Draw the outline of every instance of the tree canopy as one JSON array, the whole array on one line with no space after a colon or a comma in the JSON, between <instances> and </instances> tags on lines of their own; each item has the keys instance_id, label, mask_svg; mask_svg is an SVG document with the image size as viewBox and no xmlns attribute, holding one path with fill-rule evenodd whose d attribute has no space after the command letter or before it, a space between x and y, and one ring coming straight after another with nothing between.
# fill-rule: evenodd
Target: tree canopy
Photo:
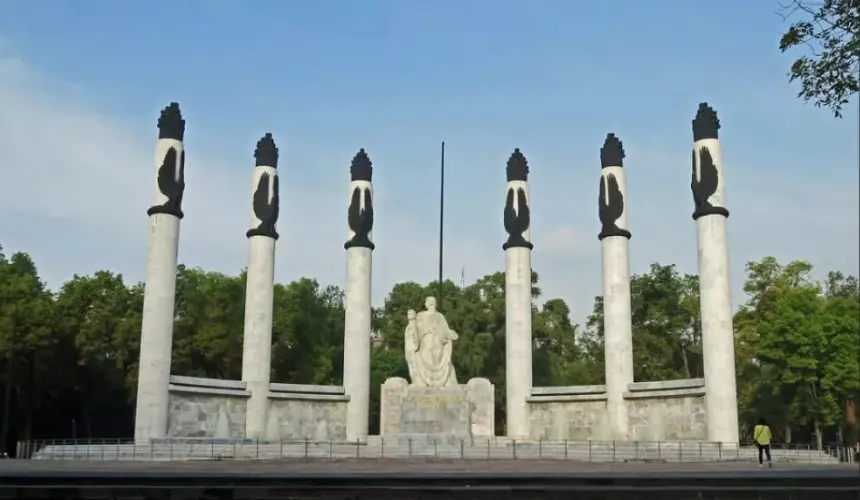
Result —
<instances>
[{"instance_id":1,"label":"tree canopy","mask_svg":"<svg viewBox=\"0 0 860 500\"><path fill-rule=\"evenodd\" d=\"M118 438L132 435L143 290L143 284L126 282L122 275L107 270L72 278L56 290L46 288L31 257L21 252L6 256L0 248L0 379L2 443L9 447L19 438ZM776 440L816 441L849 439L856 435L856 402L860 392L860 291L857 278L833 271L820 283L812 279L812 265L802 261L783 263L769 257L746 264L745 300L735 316L738 390L742 436L761 415L773 422ZM703 376L697 276L680 273L673 265L653 264L648 272L631 277L635 378L640 381L699 377ZM172 371L177 375L238 379L241 374L245 277L178 266ZM344 291L304 277L288 284L276 284L273 333L272 380L279 383L342 384ZM460 381L479 376L489 378L496 387L497 432L504 432L505 409L504 274L498 271L463 287L444 281L441 308L459 337L452 356ZM602 299L596 296L593 311L582 326L571 321L569 308L563 299L541 297L538 273L533 273L535 308L533 312L534 385L557 386L604 383ZM379 387L386 378L406 375L403 334L407 309L421 309L425 296L438 294L439 284L406 282L395 285L373 316L371 431L378 431Z\"/></svg>"},{"instance_id":2,"label":"tree canopy","mask_svg":"<svg viewBox=\"0 0 860 500\"><path fill-rule=\"evenodd\" d=\"M780 5L780 13L784 19L792 21L790 26L780 39L779 48L782 52L799 50L804 52L791 65L789 73L790 81L800 81L801 87L798 97L819 107L829 108L836 117L841 117L843 107L860 89L860 16L860 0L785 0Z\"/></svg>"}]
</instances>

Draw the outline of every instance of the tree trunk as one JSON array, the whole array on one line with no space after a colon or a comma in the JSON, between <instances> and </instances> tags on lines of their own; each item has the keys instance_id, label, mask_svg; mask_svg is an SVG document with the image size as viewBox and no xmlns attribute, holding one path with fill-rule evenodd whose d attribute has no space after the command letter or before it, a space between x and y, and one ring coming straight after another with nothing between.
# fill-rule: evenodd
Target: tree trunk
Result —
<instances>
[{"instance_id":1,"label":"tree trunk","mask_svg":"<svg viewBox=\"0 0 860 500\"><path fill-rule=\"evenodd\" d=\"M792 441L792 429L790 424L786 424L784 429L785 435L785 443L789 445Z\"/></svg>"},{"instance_id":2,"label":"tree trunk","mask_svg":"<svg viewBox=\"0 0 860 500\"><path fill-rule=\"evenodd\" d=\"M31 440L32 436L33 421L35 402L35 398L38 397L36 379L36 365L35 352L31 351L28 356L29 367L28 368L28 390L22 399L25 406L25 426L23 435L25 441Z\"/></svg>"},{"instance_id":3,"label":"tree trunk","mask_svg":"<svg viewBox=\"0 0 860 500\"><path fill-rule=\"evenodd\" d=\"M823 449L823 439L819 421L816 419L814 422L814 430L817 448L819 451Z\"/></svg>"},{"instance_id":4,"label":"tree trunk","mask_svg":"<svg viewBox=\"0 0 860 500\"><path fill-rule=\"evenodd\" d=\"M683 346L681 346L681 352L683 364L683 367L686 374L686 378L691 378L691 374L690 370L688 357L687 353L687 349Z\"/></svg>"},{"instance_id":5,"label":"tree trunk","mask_svg":"<svg viewBox=\"0 0 860 500\"><path fill-rule=\"evenodd\" d=\"M11 400L13 388L13 376L12 372L13 358L10 352L7 358L7 362L6 379L4 385L3 418L2 427L0 430L0 452L7 452L7 447L8 443L11 417Z\"/></svg>"},{"instance_id":6,"label":"tree trunk","mask_svg":"<svg viewBox=\"0 0 860 500\"><path fill-rule=\"evenodd\" d=\"M848 432L849 445L854 446L857 442L857 428L855 404L850 398L846 398L845 403L845 421Z\"/></svg>"}]
</instances>

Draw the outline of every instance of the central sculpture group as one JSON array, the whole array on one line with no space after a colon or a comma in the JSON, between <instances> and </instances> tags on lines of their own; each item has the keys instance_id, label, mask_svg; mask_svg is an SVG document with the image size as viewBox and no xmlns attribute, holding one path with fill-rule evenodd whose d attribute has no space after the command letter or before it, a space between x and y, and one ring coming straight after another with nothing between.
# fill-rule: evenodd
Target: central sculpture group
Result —
<instances>
[{"instance_id":1,"label":"central sculpture group","mask_svg":"<svg viewBox=\"0 0 860 500\"><path fill-rule=\"evenodd\" d=\"M458 386L456 372L452 363L453 341L457 340L458 336L449 326L445 317L436 310L436 298L428 297L425 302L426 310L417 314L411 308L407 313L408 323L404 333L405 347L405 355L411 384L420 387L429 387L433 388Z\"/></svg>"},{"instance_id":2,"label":"central sculpture group","mask_svg":"<svg viewBox=\"0 0 860 500\"><path fill-rule=\"evenodd\" d=\"M343 387L284 384L271 382L272 332L276 229L280 211L278 149L270 133L257 143L252 181L242 375L242 381L227 381L170 375L179 228L185 184L184 120L175 102L161 113L156 151L155 200L148 212L150 219L149 249L141 333L135 439L144 440L186 436L211 437L366 439L368 435L370 395L372 234L374 221L372 163L362 148L351 162L347 220ZM532 360L531 221L528 161L516 148L506 164L507 181L503 219L507 238L502 247L505 253L505 434L513 439L604 437L618 440L674 437L736 443L738 438L731 303L726 242L723 171L716 112L703 102L693 122L692 188L698 237L704 380L634 383L627 211L623 146L615 134L608 134L600 151L601 169L598 200L603 266L603 291L606 385L551 388L532 387ZM408 310L404 336L409 382L395 377L382 383L381 435L494 436L494 386L485 378L474 378L461 386L451 359L457 335L437 308L436 298L427 297L422 311Z\"/></svg>"}]
</instances>

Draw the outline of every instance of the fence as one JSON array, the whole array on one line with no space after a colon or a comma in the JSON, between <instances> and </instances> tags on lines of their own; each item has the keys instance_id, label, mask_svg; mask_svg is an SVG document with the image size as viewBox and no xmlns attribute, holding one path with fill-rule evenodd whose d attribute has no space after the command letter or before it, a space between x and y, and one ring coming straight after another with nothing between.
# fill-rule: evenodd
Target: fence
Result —
<instances>
[{"instance_id":1,"label":"fence","mask_svg":"<svg viewBox=\"0 0 860 500\"><path fill-rule=\"evenodd\" d=\"M500 437L486 440L439 440L423 438L393 438L371 437L366 440L353 442L300 440L279 442L243 439L171 439L141 443L130 439L80 440L39 440L18 442L16 457L46 460L164 461L185 460L256 460L286 458L301 459L394 458L481 459L555 459L588 462L681 462L758 461L758 451L752 443L742 443L738 446L709 442L523 441L518 441ZM773 444L771 454L774 462L830 464L853 462L857 459L849 446L826 445L819 449L815 445Z\"/></svg>"}]
</instances>

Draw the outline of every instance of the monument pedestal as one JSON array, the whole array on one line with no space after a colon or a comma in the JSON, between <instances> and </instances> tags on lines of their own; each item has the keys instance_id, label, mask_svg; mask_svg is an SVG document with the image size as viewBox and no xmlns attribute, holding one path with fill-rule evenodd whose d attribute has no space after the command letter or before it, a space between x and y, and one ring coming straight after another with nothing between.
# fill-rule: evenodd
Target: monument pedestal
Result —
<instances>
[{"instance_id":1,"label":"monument pedestal","mask_svg":"<svg viewBox=\"0 0 860 500\"><path fill-rule=\"evenodd\" d=\"M382 384L381 393L380 435L385 439L401 441L454 444L463 441L470 443L475 440L485 440L494 436L494 385L486 378L473 378L466 384L453 387L440 388L418 387L411 385L403 378L389 378Z\"/></svg>"}]
</instances>

